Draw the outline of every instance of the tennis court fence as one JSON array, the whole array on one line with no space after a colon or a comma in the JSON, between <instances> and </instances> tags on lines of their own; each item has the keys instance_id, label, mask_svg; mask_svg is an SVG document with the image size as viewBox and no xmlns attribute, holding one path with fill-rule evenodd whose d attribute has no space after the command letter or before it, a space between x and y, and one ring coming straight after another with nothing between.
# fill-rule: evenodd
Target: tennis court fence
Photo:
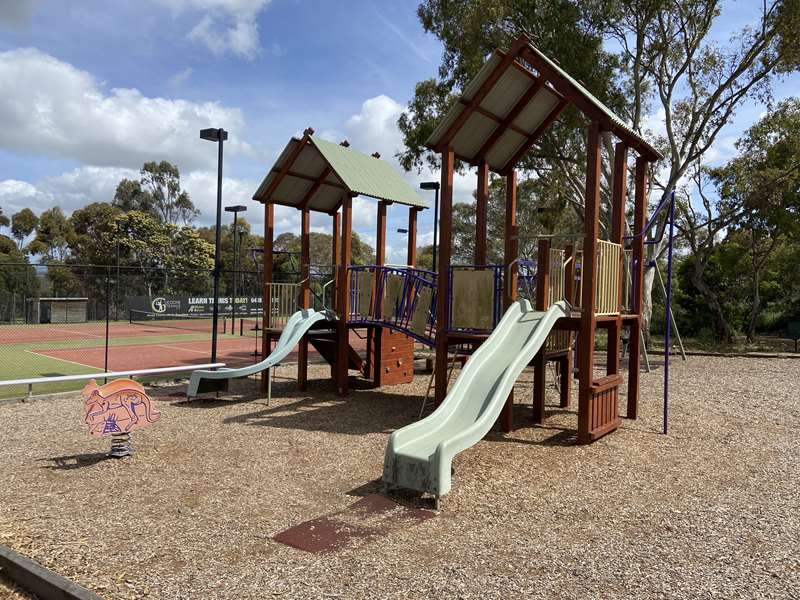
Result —
<instances>
[{"instance_id":1,"label":"tennis court fence","mask_svg":"<svg viewBox=\"0 0 800 600\"><path fill-rule=\"evenodd\" d=\"M0 263L0 381L37 377L50 377L142 369L195 365L212 362L213 299L214 271L207 269L171 269L148 266ZM258 360L263 296L263 278L259 270L221 270L216 360L234 366ZM27 395L22 385L19 390L0 388L0 398Z\"/></svg>"}]
</instances>

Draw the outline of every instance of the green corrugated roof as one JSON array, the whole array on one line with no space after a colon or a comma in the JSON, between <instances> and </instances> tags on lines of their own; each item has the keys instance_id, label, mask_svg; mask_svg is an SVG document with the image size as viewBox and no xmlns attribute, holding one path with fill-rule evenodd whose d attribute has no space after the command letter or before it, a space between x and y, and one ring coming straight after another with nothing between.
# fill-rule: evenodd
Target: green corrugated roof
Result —
<instances>
[{"instance_id":1,"label":"green corrugated roof","mask_svg":"<svg viewBox=\"0 0 800 600\"><path fill-rule=\"evenodd\" d=\"M384 161L329 141L312 136L310 140L319 151L345 186L357 194L427 209L427 204L414 190L390 165Z\"/></svg>"}]
</instances>

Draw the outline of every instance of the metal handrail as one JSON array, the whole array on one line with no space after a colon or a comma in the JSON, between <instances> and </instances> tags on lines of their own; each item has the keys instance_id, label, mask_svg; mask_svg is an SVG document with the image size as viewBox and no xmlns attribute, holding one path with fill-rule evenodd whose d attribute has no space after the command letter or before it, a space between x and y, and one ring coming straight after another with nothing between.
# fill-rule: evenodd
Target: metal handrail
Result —
<instances>
[{"instance_id":1,"label":"metal handrail","mask_svg":"<svg viewBox=\"0 0 800 600\"><path fill-rule=\"evenodd\" d=\"M322 294L322 304L324 309L328 309L327 305L326 304L326 290L329 285L333 284L335 280L331 279L323 285L321 290Z\"/></svg>"}]
</instances>

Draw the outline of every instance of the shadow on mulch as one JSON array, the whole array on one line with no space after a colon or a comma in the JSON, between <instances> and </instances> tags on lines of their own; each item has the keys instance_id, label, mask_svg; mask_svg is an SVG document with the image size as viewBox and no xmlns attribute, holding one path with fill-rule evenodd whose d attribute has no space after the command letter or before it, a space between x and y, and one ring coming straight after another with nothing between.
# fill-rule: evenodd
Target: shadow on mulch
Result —
<instances>
[{"instance_id":1,"label":"shadow on mulch","mask_svg":"<svg viewBox=\"0 0 800 600\"><path fill-rule=\"evenodd\" d=\"M86 453L88 454L69 455L57 457L38 459L42 462L50 462L55 464L45 465L42 468L53 470L73 470L91 466L110 459L107 453Z\"/></svg>"},{"instance_id":2,"label":"shadow on mulch","mask_svg":"<svg viewBox=\"0 0 800 600\"><path fill-rule=\"evenodd\" d=\"M233 424L270 427L356 435L379 432L388 433L413 421L419 406L419 398L386 394L374 390L362 395L353 395L345 398L333 397L309 397L308 393L291 390L280 391L282 404L267 406L262 404L260 409L249 413L227 417L222 421L226 424Z\"/></svg>"}]
</instances>

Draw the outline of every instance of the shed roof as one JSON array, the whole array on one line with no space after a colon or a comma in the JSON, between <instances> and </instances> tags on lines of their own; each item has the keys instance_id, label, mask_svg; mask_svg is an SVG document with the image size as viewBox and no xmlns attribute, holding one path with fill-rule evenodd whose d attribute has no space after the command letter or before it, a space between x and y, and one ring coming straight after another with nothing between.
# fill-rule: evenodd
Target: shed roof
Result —
<instances>
[{"instance_id":1,"label":"shed roof","mask_svg":"<svg viewBox=\"0 0 800 600\"><path fill-rule=\"evenodd\" d=\"M387 163L378 157L367 155L336 143L313 136L313 130L307 129L302 138L291 138L273 167L268 173L253 196L254 200L330 213L337 211L344 194L361 195L420 208L427 208L427 204L401 176Z\"/></svg>"},{"instance_id":2,"label":"shed roof","mask_svg":"<svg viewBox=\"0 0 800 600\"><path fill-rule=\"evenodd\" d=\"M508 52L495 51L464 89L462 95L452 106L426 142L427 147L440 151L449 145L458 158L472 164L485 160L492 170L500 173L509 172L542 134L569 104L573 104L586 115L642 155L651 160L662 158L661 154L555 62L534 47L526 36L520 36Z\"/></svg>"}]
</instances>

